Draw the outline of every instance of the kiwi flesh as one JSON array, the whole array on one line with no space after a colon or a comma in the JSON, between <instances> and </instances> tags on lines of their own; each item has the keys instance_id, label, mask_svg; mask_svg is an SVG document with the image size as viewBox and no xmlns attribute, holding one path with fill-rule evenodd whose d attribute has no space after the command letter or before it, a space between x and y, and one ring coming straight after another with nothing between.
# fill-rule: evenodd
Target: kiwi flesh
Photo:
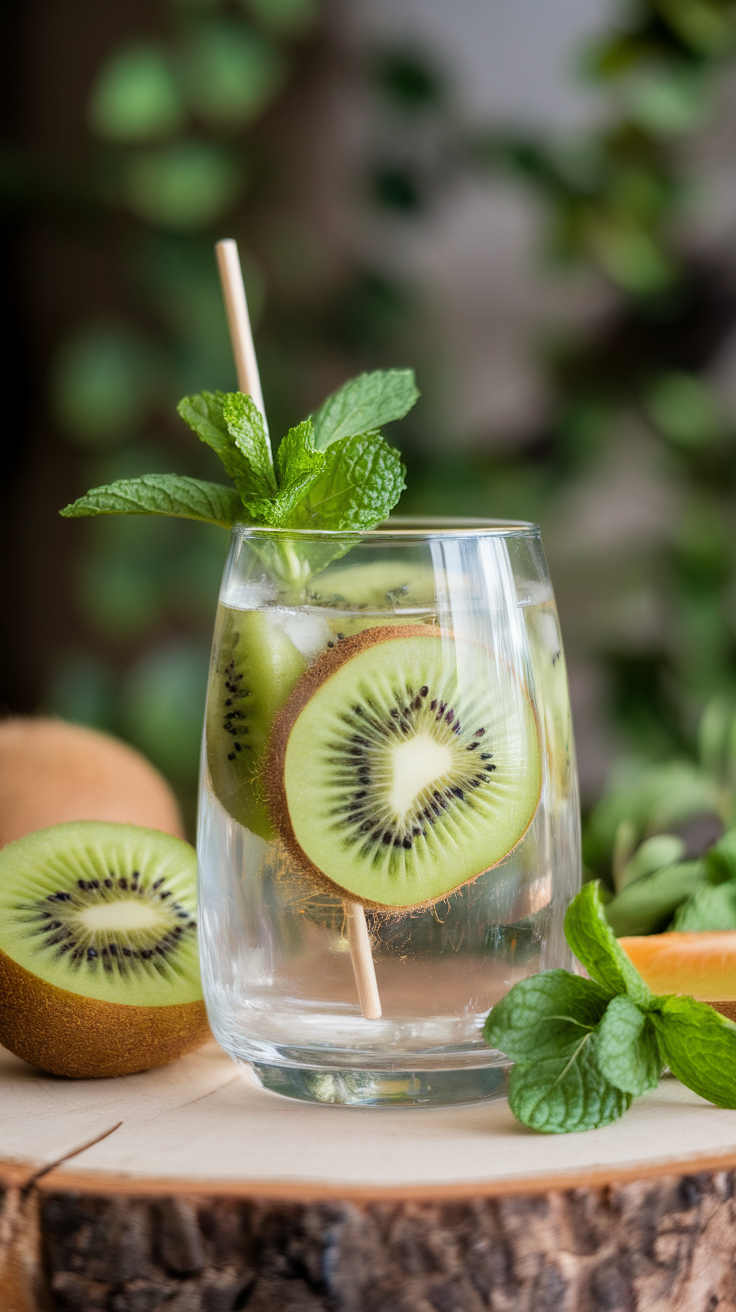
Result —
<instances>
[{"instance_id":1,"label":"kiwi flesh","mask_svg":"<svg viewBox=\"0 0 736 1312\"><path fill-rule=\"evenodd\" d=\"M162 1065L199 1046L209 1035L201 988L196 933L196 856L190 844L161 832L113 822L75 821L38 831L7 845L0 853L0 1041L17 1055L46 1071L72 1077L96 1077L131 1073Z\"/></svg>"},{"instance_id":2,"label":"kiwi flesh","mask_svg":"<svg viewBox=\"0 0 736 1312\"><path fill-rule=\"evenodd\" d=\"M549 777L559 797L570 795L571 777L574 767L574 747L566 665L562 646L558 620L554 602L540 608L535 608L528 621L533 631L532 649L533 671L541 710L540 715L543 724Z\"/></svg>"},{"instance_id":3,"label":"kiwi flesh","mask_svg":"<svg viewBox=\"0 0 736 1312\"><path fill-rule=\"evenodd\" d=\"M259 785L262 760L273 720L306 667L306 659L273 616L267 611L222 609L217 628L208 693L206 717L207 763L215 795L233 818L266 840L275 836Z\"/></svg>"},{"instance_id":4,"label":"kiwi flesh","mask_svg":"<svg viewBox=\"0 0 736 1312\"><path fill-rule=\"evenodd\" d=\"M505 663L484 648L429 626L371 628L323 653L301 677L276 721L263 770L271 818L301 869L319 884L380 910L428 906L501 862L520 841L536 813L542 786L542 760L536 716L526 689Z\"/></svg>"},{"instance_id":5,"label":"kiwi flesh","mask_svg":"<svg viewBox=\"0 0 736 1312\"><path fill-rule=\"evenodd\" d=\"M385 560L372 563L323 571L309 584L305 601L310 604L350 609L377 609L385 614L386 609L425 607L434 603L434 575L429 567L393 560Z\"/></svg>"}]
</instances>

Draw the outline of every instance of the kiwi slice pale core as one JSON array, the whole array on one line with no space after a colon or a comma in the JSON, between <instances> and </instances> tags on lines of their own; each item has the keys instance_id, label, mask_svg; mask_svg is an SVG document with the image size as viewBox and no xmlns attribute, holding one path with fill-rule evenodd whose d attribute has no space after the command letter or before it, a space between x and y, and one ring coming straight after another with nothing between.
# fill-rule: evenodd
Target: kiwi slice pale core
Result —
<instances>
[{"instance_id":1,"label":"kiwi slice pale core","mask_svg":"<svg viewBox=\"0 0 736 1312\"><path fill-rule=\"evenodd\" d=\"M266 840L273 838L274 834L260 789L259 778L263 754L275 715L283 705L306 666L306 659L268 611L223 609L215 638L215 649L209 687L206 714L207 762L215 794L233 818Z\"/></svg>"},{"instance_id":2,"label":"kiwi slice pale core","mask_svg":"<svg viewBox=\"0 0 736 1312\"><path fill-rule=\"evenodd\" d=\"M497 864L518 844L534 817L541 793L542 763L536 717L527 692L508 666L486 649L427 626L371 628L325 652L301 678L276 722L264 772L272 819L305 872L369 906L387 909L423 906L437 900Z\"/></svg>"}]
</instances>

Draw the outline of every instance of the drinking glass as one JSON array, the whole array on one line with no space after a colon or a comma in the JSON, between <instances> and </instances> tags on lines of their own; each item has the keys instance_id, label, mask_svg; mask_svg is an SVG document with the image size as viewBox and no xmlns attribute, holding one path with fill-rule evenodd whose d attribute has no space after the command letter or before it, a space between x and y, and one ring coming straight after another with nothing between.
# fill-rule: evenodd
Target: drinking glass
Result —
<instances>
[{"instance_id":1,"label":"drinking glass","mask_svg":"<svg viewBox=\"0 0 736 1312\"><path fill-rule=\"evenodd\" d=\"M509 1062L482 1038L487 1013L515 982L542 969L572 966L563 931L564 912L580 881L579 810L567 682L558 620L539 530L531 523L486 520L393 518L373 531L342 533L235 526L221 587L210 674L201 771L198 853L202 979L210 1024L221 1046L275 1092L311 1101L362 1104L461 1103L503 1094Z\"/></svg>"}]
</instances>

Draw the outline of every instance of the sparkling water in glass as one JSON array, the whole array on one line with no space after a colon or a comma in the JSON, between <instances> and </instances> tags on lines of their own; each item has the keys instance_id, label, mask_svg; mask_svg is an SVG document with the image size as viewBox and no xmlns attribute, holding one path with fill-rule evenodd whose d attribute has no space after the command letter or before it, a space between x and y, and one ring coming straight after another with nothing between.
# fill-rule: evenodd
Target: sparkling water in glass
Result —
<instances>
[{"instance_id":1,"label":"sparkling water in glass","mask_svg":"<svg viewBox=\"0 0 736 1312\"><path fill-rule=\"evenodd\" d=\"M572 965L563 932L564 912L580 881L579 814L567 682L557 615L538 528L534 525L483 520L395 520L374 531L346 534L235 527L222 583L213 648L202 760L199 821L200 939L205 998L213 1034L234 1060L251 1065L268 1089L309 1100L359 1104L464 1102L503 1094L507 1060L483 1041L486 1014L516 981L540 970ZM360 963L374 981L381 1017L372 1016L359 999ZM363 928L363 948L352 937L350 910Z\"/></svg>"}]
</instances>

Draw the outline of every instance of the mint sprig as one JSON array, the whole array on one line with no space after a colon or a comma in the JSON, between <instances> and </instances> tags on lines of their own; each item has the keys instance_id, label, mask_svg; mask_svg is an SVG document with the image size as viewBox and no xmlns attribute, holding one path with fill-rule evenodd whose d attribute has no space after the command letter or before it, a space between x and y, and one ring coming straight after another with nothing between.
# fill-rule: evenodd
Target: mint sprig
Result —
<instances>
[{"instance_id":1,"label":"mint sprig","mask_svg":"<svg viewBox=\"0 0 736 1312\"><path fill-rule=\"evenodd\" d=\"M241 393L203 392L180 401L177 412L202 441L214 449L233 484L232 488L178 475L151 475L95 488L60 512L66 518L104 514L159 514L203 520L229 527L236 522L282 529L348 532L373 528L388 516L404 489L405 470L398 452L383 439L378 427L406 414L418 397L412 370L391 370L365 374L348 382L325 401L316 414L288 431L279 446L274 463L262 415L250 397ZM279 559L289 577L306 577L314 563L285 548ZM327 562L328 556L319 552L320 567Z\"/></svg>"},{"instance_id":2,"label":"mint sprig","mask_svg":"<svg viewBox=\"0 0 736 1312\"><path fill-rule=\"evenodd\" d=\"M572 950L592 978L585 979L564 970L550 970L518 982L490 1012L484 1030L486 1041L514 1061L509 1087L509 1102L514 1115L524 1124L541 1132L558 1133L597 1128L616 1121L628 1108L633 1098L655 1087L666 1065L687 1086L718 1106L736 1108L736 1025L702 1002L680 995L654 996L617 941L606 919L597 883L590 883L572 900L565 919L565 935Z\"/></svg>"}]
</instances>

